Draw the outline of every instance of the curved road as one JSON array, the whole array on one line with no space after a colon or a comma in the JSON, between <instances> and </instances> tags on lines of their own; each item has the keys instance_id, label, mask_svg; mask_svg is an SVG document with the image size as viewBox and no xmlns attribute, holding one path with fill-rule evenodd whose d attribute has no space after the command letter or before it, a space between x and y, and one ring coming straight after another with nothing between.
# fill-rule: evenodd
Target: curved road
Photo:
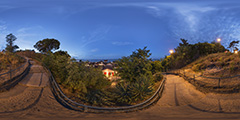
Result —
<instances>
[{"instance_id":1,"label":"curved road","mask_svg":"<svg viewBox=\"0 0 240 120\"><path fill-rule=\"evenodd\" d=\"M134 120L167 119L230 119L228 118L235 119L240 118L240 94L224 95L208 94L204 94L198 91L191 85L180 77L173 75L167 75L167 79L164 92L160 100L154 105L147 109L135 112L125 113L99 114L89 113L85 113L67 109L56 101L49 87L48 83L48 79L42 67L38 65L32 65L29 73L19 84L9 91L0 93L0 119L67 119L124 119Z\"/></svg>"}]
</instances>

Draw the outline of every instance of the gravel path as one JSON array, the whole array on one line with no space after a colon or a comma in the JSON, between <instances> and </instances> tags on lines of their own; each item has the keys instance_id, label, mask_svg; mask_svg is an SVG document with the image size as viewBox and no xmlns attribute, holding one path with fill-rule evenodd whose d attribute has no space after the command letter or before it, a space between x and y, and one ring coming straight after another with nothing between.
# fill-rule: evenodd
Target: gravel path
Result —
<instances>
[{"instance_id":1,"label":"gravel path","mask_svg":"<svg viewBox=\"0 0 240 120\"><path fill-rule=\"evenodd\" d=\"M67 119L112 119L144 120L157 119L229 119L229 118L233 119L240 118L240 94L225 95L209 94L204 94L196 90L192 85L185 81L180 77L173 75L168 75L164 91L161 99L153 106L147 109L135 112L125 113L102 114L86 113L70 110L61 105L59 102L57 102L52 93L47 82L44 82L48 79L45 77L31 77L34 76L40 76L40 74L46 74L42 70L41 66L37 67L33 65L30 72L21 83L9 91L0 93L0 119Z\"/></svg>"}]
</instances>

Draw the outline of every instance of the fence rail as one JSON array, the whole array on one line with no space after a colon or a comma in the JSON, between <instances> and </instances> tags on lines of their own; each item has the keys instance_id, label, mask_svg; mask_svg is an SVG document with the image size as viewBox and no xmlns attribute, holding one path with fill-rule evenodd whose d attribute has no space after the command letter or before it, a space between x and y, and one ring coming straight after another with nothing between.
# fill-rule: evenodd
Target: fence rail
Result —
<instances>
[{"instance_id":1,"label":"fence rail","mask_svg":"<svg viewBox=\"0 0 240 120\"><path fill-rule=\"evenodd\" d=\"M127 112L140 110L145 108L149 106L158 101L158 100L161 96L164 89L165 81L166 81L166 77L164 77L161 83L155 92L150 98L143 102L139 104L130 106L122 107L110 107L112 108L104 107L100 107L90 106L78 103L72 100L65 95L62 91L51 72L45 65L43 65L47 70L50 76L49 79L51 85L52 91L57 99L63 104L71 108L72 109L81 111L86 112L102 113L103 112Z\"/></svg>"},{"instance_id":2,"label":"fence rail","mask_svg":"<svg viewBox=\"0 0 240 120\"><path fill-rule=\"evenodd\" d=\"M225 92L235 92L240 91L240 89L238 89L238 86L240 86L240 82L238 82L239 80L240 75L229 76L225 77L214 77L204 76L204 74L196 75L198 74L193 74L184 70L179 70L175 71L172 71L167 73L176 74L177 74L188 79L188 81L192 82L193 84L197 84L196 83L201 86L208 87L208 88L211 87L215 89L218 88L225 88L226 90ZM229 88L233 88L236 87L236 89L227 90L228 87ZM218 91L222 93L224 91Z\"/></svg>"},{"instance_id":3,"label":"fence rail","mask_svg":"<svg viewBox=\"0 0 240 120\"><path fill-rule=\"evenodd\" d=\"M29 64L30 66L28 58L24 58L26 59L26 62L22 65L12 70L9 70L8 72L0 74L0 91L7 90L16 85L20 80L21 79L27 74L27 70L29 69Z\"/></svg>"}]
</instances>

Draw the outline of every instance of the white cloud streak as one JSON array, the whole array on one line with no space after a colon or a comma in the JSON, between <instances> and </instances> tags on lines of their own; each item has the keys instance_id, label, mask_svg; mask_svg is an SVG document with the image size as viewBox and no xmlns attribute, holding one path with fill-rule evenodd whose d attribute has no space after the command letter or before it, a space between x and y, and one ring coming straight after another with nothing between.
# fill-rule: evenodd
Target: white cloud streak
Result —
<instances>
[{"instance_id":1,"label":"white cloud streak","mask_svg":"<svg viewBox=\"0 0 240 120\"><path fill-rule=\"evenodd\" d=\"M96 48L94 49L92 49L91 52L96 52L100 49Z\"/></svg>"},{"instance_id":2,"label":"white cloud streak","mask_svg":"<svg viewBox=\"0 0 240 120\"><path fill-rule=\"evenodd\" d=\"M129 45L132 45L134 43L130 42L124 42L116 41L111 43L114 45L121 46Z\"/></svg>"},{"instance_id":3,"label":"white cloud streak","mask_svg":"<svg viewBox=\"0 0 240 120\"><path fill-rule=\"evenodd\" d=\"M112 27L106 26L102 27L99 27L101 28L95 30L94 32L90 33L90 36L88 37L84 36L83 35L81 39L82 43L81 47L83 48L89 45L90 44L91 44L104 39L106 34L108 34L108 33L111 28Z\"/></svg>"}]
</instances>

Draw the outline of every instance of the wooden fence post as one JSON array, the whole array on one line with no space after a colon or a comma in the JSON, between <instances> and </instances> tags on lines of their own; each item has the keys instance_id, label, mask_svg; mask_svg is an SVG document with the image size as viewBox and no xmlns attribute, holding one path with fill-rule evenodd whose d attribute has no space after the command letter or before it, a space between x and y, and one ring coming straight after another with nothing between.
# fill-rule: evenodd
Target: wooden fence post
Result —
<instances>
[{"instance_id":1,"label":"wooden fence post","mask_svg":"<svg viewBox=\"0 0 240 120\"><path fill-rule=\"evenodd\" d=\"M10 67L10 81L12 79L12 75L11 64Z\"/></svg>"},{"instance_id":2,"label":"wooden fence post","mask_svg":"<svg viewBox=\"0 0 240 120\"><path fill-rule=\"evenodd\" d=\"M84 107L84 112L87 112L88 110L88 109L85 105Z\"/></svg>"},{"instance_id":3,"label":"wooden fence post","mask_svg":"<svg viewBox=\"0 0 240 120\"><path fill-rule=\"evenodd\" d=\"M221 79L219 77L218 84L219 89L220 87L220 81Z\"/></svg>"},{"instance_id":4,"label":"wooden fence post","mask_svg":"<svg viewBox=\"0 0 240 120\"><path fill-rule=\"evenodd\" d=\"M193 76L194 84L195 82L195 73Z\"/></svg>"}]
</instances>

